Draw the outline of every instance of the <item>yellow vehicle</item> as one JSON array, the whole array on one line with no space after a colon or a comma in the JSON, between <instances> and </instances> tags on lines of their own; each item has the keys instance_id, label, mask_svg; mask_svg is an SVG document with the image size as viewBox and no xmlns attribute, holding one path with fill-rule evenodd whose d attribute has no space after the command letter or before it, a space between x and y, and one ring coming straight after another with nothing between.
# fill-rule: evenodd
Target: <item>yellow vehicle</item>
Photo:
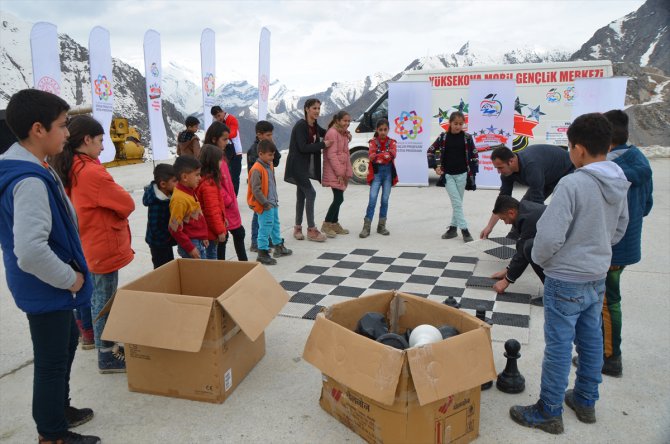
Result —
<instances>
[{"instance_id":1,"label":"yellow vehicle","mask_svg":"<svg viewBox=\"0 0 670 444\"><path fill-rule=\"evenodd\" d=\"M140 163L144 162L144 148L140 143L140 136L138 131L133 127L129 126L127 118L113 118L110 130L110 137L114 144L116 149L116 154L113 161L104 163L104 166L109 167Z\"/></svg>"}]
</instances>

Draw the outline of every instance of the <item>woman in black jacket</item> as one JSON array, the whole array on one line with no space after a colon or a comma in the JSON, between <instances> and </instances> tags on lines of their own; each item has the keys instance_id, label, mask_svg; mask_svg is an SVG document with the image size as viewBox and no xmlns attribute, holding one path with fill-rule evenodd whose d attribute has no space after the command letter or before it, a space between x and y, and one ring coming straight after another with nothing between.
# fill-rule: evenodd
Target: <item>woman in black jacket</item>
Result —
<instances>
[{"instance_id":1,"label":"woman in black jacket","mask_svg":"<svg viewBox=\"0 0 670 444\"><path fill-rule=\"evenodd\" d=\"M295 239L302 241L305 237L302 232L303 211L306 211L308 225L307 236L308 241L324 242L327 237L316 228L314 216L314 207L316 192L309 179L321 181L321 151L333 143L329 141L322 141L326 131L316 123L320 113L321 102L315 98L309 98L304 105L305 118L298 121L293 127L290 139L289 151L286 164L284 181L297 186L296 213L294 232Z\"/></svg>"}]
</instances>

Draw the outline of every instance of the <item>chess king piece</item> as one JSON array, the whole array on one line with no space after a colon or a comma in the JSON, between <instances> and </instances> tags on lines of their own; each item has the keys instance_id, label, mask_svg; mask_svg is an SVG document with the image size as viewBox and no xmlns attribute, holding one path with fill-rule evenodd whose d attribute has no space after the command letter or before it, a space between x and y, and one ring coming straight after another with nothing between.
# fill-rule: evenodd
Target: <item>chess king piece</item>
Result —
<instances>
[{"instance_id":1,"label":"chess king piece","mask_svg":"<svg viewBox=\"0 0 670 444\"><path fill-rule=\"evenodd\" d=\"M454 308L460 308L460 305L453 296L449 296L443 303Z\"/></svg>"},{"instance_id":2,"label":"chess king piece","mask_svg":"<svg viewBox=\"0 0 670 444\"><path fill-rule=\"evenodd\" d=\"M525 379L520 373L517 366L517 361L520 357L520 352L521 345L516 339L511 339L506 341L504 345L505 351L504 355L507 359L506 367L498 376L496 384L496 387L503 392L513 394L520 393L525 390Z\"/></svg>"}]
</instances>

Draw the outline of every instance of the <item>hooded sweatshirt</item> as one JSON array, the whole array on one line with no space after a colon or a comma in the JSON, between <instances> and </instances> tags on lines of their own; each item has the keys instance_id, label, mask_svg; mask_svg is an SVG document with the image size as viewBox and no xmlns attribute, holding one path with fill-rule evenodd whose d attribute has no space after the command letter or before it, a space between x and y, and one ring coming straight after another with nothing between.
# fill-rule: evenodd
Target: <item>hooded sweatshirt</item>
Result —
<instances>
[{"instance_id":1,"label":"hooded sweatshirt","mask_svg":"<svg viewBox=\"0 0 670 444\"><path fill-rule=\"evenodd\" d=\"M610 161L590 163L560 180L550 203L537 224L537 231L532 252L532 260L543 268L546 276L560 280L580 283L604 279L609 268L612 255L612 245L616 244L624 235L628 221L627 192L630 185L620 167Z\"/></svg>"}]
</instances>

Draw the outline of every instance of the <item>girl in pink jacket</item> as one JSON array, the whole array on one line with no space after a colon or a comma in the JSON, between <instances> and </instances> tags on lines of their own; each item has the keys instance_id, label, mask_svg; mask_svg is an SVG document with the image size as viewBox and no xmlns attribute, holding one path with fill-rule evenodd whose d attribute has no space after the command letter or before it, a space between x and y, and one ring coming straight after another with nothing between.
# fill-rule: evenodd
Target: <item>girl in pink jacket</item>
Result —
<instances>
[{"instance_id":1,"label":"girl in pink jacket","mask_svg":"<svg viewBox=\"0 0 670 444\"><path fill-rule=\"evenodd\" d=\"M322 230L327 236L332 238L339 234L348 234L349 230L344 229L338 222L340 207L344 200L343 194L346 189L349 180L353 174L349 153L349 135L348 128L351 121L351 116L344 109L335 114L323 141L332 141L331 145L323 150L324 158L323 165L322 186L331 188L333 193L333 201L330 206L322 226Z\"/></svg>"}]
</instances>

